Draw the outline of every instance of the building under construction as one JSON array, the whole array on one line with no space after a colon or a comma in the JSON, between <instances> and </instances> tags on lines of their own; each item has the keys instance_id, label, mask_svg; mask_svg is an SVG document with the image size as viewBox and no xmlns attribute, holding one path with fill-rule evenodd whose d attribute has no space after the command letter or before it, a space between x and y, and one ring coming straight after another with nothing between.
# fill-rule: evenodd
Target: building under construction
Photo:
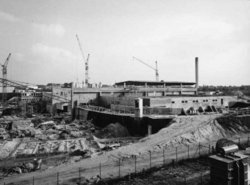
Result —
<instances>
[{"instance_id":1,"label":"building under construction","mask_svg":"<svg viewBox=\"0 0 250 185\"><path fill-rule=\"evenodd\" d=\"M45 96L48 101L47 107L49 111L53 113L62 112L72 112L73 117L81 119L91 119L100 126L105 126L110 123L117 122L123 123L131 131L142 131L142 134L156 132L160 129L168 124L174 116L181 115L185 115L206 114L210 112L216 113L225 111L230 106L230 102L236 101L238 97L219 95L210 95L200 94L198 90L199 86L198 58L195 58L195 82L178 82L156 81L140 81L132 80L115 83L112 87L98 87L70 88L52 87L52 93Z\"/></svg>"},{"instance_id":2,"label":"building under construction","mask_svg":"<svg viewBox=\"0 0 250 185\"><path fill-rule=\"evenodd\" d=\"M52 95L47 95L51 97L51 106L50 110L56 111L58 109L71 111L71 108L82 105L92 105L110 109L112 111L130 113L134 111L135 107L135 99L140 97L143 101L143 108L146 110L152 109L156 110L157 108L160 110L166 109L169 111L162 114L178 115L183 114L193 114L205 112L216 112L229 107L229 102L234 101L237 97L218 95L201 95L198 91L199 84L198 69L198 58L195 59L195 82L178 82L156 81L140 81L132 80L115 83L113 87L98 87L70 88L52 87Z\"/></svg>"}]
</instances>

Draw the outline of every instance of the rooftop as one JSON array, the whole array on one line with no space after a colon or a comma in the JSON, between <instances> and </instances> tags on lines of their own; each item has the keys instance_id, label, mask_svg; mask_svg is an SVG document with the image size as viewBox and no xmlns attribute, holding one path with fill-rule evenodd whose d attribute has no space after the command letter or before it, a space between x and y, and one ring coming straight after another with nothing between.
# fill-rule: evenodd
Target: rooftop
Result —
<instances>
[{"instance_id":1,"label":"rooftop","mask_svg":"<svg viewBox=\"0 0 250 185\"><path fill-rule=\"evenodd\" d=\"M185 82L175 81L169 82L161 81L157 82L159 81L132 81L128 80L130 81L124 81L115 83L115 85L119 86L120 85L124 85L124 83L127 85L143 86L146 84L150 86L155 86L160 85L164 86L162 85L168 86L183 85L194 85L197 83L193 82Z\"/></svg>"}]
</instances>

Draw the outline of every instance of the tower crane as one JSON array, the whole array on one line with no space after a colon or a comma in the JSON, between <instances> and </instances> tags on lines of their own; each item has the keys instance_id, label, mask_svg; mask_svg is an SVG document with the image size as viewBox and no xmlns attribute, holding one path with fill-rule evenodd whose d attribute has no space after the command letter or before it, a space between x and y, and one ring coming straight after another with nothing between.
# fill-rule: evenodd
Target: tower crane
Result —
<instances>
[{"instance_id":1,"label":"tower crane","mask_svg":"<svg viewBox=\"0 0 250 185\"><path fill-rule=\"evenodd\" d=\"M141 63L154 70L155 72L155 76L157 83L159 80L159 78L158 65L156 60L155 62L156 67L155 68L150 65L146 63L140 59L133 56L133 60L136 60Z\"/></svg>"},{"instance_id":2,"label":"tower crane","mask_svg":"<svg viewBox=\"0 0 250 185\"><path fill-rule=\"evenodd\" d=\"M83 60L85 64L85 84L88 88L89 84L89 60L90 54L87 55L87 57L86 59L81 45L80 40L77 34L76 33L76 38L80 49Z\"/></svg>"},{"instance_id":3,"label":"tower crane","mask_svg":"<svg viewBox=\"0 0 250 185\"><path fill-rule=\"evenodd\" d=\"M1 64L2 68L3 79L2 80L2 101L3 105L5 103L7 98L7 93L6 95L7 91L7 82L6 84L7 76L7 68L9 60L11 56L11 54L10 52L7 58L4 63L5 64Z\"/></svg>"}]
</instances>

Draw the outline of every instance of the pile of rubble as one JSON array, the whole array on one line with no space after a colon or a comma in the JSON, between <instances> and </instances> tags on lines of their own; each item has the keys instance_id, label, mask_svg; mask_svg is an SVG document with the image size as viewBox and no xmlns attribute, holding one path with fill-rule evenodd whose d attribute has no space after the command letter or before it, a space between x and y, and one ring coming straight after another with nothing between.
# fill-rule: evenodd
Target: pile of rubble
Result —
<instances>
[{"instance_id":1,"label":"pile of rubble","mask_svg":"<svg viewBox=\"0 0 250 185\"><path fill-rule=\"evenodd\" d=\"M65 163L72 163L77 162L82 159L99 155L104 151L111 150L125 145L136 140L132 137L128 143L125 137L129 136L129 133L127 129L119 123L111 124L102 129L95 127L90 121L81 121L79 120L71 121L60 118L55 118L43 116L28 118L6 116L1 118L0 119L0 163L7 159L8 160L14 159L15 166L10 164L4 169L0 166L0 171L5 177L14 173L22 173L29 172L33 170L40 169L33 164L34 168L28 168L26 164L32 166L31 164L28 164L30 159L37 158L44 159L43 168L44 169L56 166ZM22 160L24 164L16 164L15 161L16 161Z\"/></svg>"},{"instance_id":2,"label":"pile of rubble","mask_svg":"<svg viewBox=\"0 0 250 185\"><path fill-rule=\"evenodd\" d=\"M34 171L41 169L42 161L42 159L40 159L34 158L33 161L25 163L20 164L16 166L9 168L4 168L0 173L2 177L5 177L10 175L18 173L16 174L19 174L26 173Z\"/></svg>"},{"instance_id":3,"label":"pile of rubble","mask_svg":"<svg viewBox=\"0 0 250 185\"><path fill-rule=\"evenodd\" d=\"M53 140L64 139L84 137L90 137L95 130L95 127L90 122L76 121L66 124L65 120L60 121L46 118L28 118L24 119L19 117L7 116L0 118L0 139L17 138L29 137L34 138L41 140Z\"/></svg>"}]
</instances>

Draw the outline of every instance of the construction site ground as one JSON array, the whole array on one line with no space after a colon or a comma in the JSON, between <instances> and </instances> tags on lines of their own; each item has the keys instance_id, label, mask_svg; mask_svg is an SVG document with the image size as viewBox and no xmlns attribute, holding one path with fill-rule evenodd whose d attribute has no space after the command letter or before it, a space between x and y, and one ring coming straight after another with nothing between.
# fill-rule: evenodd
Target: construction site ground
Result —
<instances>
[{"instance_id":1,"label":"construction site ground","mask_svg":"<svg viewBox=\"0 0 250 185\"><path fill-rule=\"evenodd\" d=\"M150 170L142 171L141 173L130 175L128 175L122 178L113 179L103 181L107 184L112 185L143 185L147 184L154 185L160 185L165 184L172 185L185 184L196 185L201 184L205 185L209 184L209 163L208 158L201 158L199 159L182 161L177 164L168 165L160 167L151 168Z\"/></svg>"},{"instance_id":2,"label":"construction site ground","mask_svg":"<svg viewBox=\"0 0 250 185\"><path fill-rule=\"evenodd\" d=\"M233 138L237 141L239 137L241 142L248 142L249 140L248 134L249 132L248 124L250 119L250 115L235 116L216 114L209 115L187 116L177 117L171 125L150 136L144 138L133 144L122 146L117 149L109 151L103 151L97 152L89 158L69 161L55 166L29 173L21 174L17 174L0 179L0 184L16 184L20 185L33 184L49 185L60 184L75 184L79 182L79 180L84 181L84 179L95 180L98 174L102 178L117 178L118 176L122 177L135 172L139 172L152 167L158 167L164 164L172 164L173 161L178 161L189 158L197 158L203 154L206 155L210 153L217 140L224 137Z\"/></svg>"}]
</instances>

